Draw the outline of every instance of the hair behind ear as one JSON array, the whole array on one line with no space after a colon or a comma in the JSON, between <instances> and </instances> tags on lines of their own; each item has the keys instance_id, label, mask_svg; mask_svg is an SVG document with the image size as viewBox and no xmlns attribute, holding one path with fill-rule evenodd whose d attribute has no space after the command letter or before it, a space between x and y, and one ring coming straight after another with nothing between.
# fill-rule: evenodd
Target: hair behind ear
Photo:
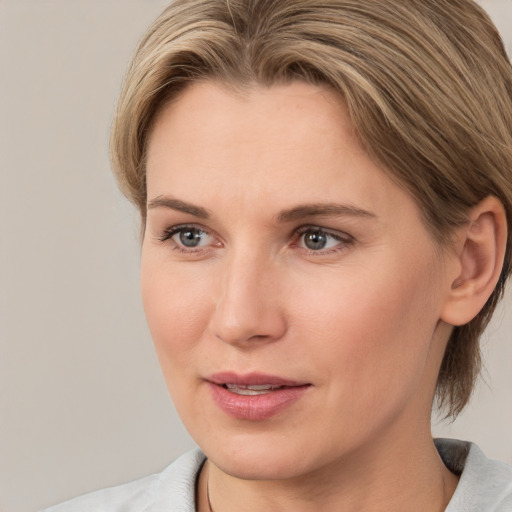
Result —
<instances>
[{"instance_id":1,"label":"hair behind ear","mask_svg":"<svg viewBox=\"0 0 512 512\"><path fill-rule=\"evenodd\" d=\"M505 210L501 202L495 196L489 196L472 209L468 223L457 230L456 239L457 272L452 278L452 285L443 309L441 319L447 323L456 326L447 346L438 379L437 401L440 408L449 404L447 415L455 417L468 402L481 366L480 347L478 341L479 335L490 320L492 312L500 296L493 293L504 277L503 269L507 240L507 222ZM453 375L461 376L458 380L453 380Z\"/></svg>"}]
</instances>

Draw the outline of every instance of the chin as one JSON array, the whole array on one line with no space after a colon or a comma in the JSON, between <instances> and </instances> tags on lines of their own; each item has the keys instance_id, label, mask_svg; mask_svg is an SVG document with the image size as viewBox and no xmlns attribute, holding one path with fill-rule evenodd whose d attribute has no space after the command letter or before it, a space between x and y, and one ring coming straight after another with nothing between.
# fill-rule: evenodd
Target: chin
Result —
<instances>
[{"instance_id":1,"label":"chin","mask_svg":"<svg viewBox=\"0 0 512 512\"><path fill-rule=\"evenodd\" d=\"M302 468L298 467L293 457L288 457L283 453L274 453L271 458L265 455L259 454L238 455L234 456L230 454L226 456L221 455L209 457L209 460L225 473L235 478L246 480L264 481L285 480L292 479L303 474Z\"/></svg>"},{"instance_id":2,"label":"chin","mask_svg":"<svg viewBox=\"0 0 512 512\"><path fill-rule=\"evenodd\" d=\"M329 454L327 454L318 461L310 460L311 454L304 448L306 444L299 439L294 439L290 436L280 436L272 435L267 432L260 435L244 435L231 437L229 441L218 443L207 443L202 449L212 463L225 473L233 477L246 480L283 480L292 479L318 469L325 461Z\"/></svg>"}]
</instances>

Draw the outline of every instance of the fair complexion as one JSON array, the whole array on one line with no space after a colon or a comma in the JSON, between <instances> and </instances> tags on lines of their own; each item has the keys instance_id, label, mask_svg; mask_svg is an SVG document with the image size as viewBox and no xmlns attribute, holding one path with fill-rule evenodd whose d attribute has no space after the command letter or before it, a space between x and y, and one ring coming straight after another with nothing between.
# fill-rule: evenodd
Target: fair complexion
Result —
<instances>
[{"instance_id":1,"label":"fair complexion","mask_svg":"<svg viewBox=\"0 0 512 512\"><path fill-rule=\"evenodd\" d=\"M443 511L458 481L442 464L430 436L430 414L437 374L452 327L443 319L454 311L452 303L468 314L453 295L454 284L461 275L462 230L455 247L441 249L424 225L416 203L359 146L341 100L330 90L299 83L235 92L211 81L194 84L159 113L149 141L147 164L148 212L142 251L141 279L144 307L168 388L186 428L208 457L198 485L198 510L208 510L206 486L215 512L246 511ZM263 385L266 378L273 389L246 390L248 384ZM287 384L285 391L274 390L278 379Z\"/></svg>"}]
</instances>

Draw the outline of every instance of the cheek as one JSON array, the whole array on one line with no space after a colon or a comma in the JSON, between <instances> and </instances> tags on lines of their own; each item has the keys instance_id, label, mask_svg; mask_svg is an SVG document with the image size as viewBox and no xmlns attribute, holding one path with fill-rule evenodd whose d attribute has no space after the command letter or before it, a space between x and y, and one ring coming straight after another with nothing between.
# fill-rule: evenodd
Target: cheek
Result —
<instances>
[{"instance_id":1,"label":"cheek","mask_svg":"<svg viewBox=\"0 0 512 512\"><path fill-rule=\"evenodd\" d=\"M308 357L314 366L323 369L322 381L332 386L332 400L338 404L350 397L350 407L371 408L372 402L377 408L388 395L398 402L418 385L429 355L429 350L438 317L437 302L433 293L425 289L430 268L427 262L420 268L406 273L398 264L385 266L386 271L371 271L369 266L363 271L345 272L339 279L335 276L322 280L329 285L325 287L307 287L307 293L297 291L294 295L299 313L300 322L295 328L309 348L298 357ZM296 350L302 350L299 343ZM354 402L356 395L360 400ZM333 402L333 410L337 409Z\"/></svg>"},{"instance_id":2,"label":"cheek","mask_svg":"<svg viewBox=\"0 0 512 512\"><path fill-rule=\"evenodd\" d=\"M141 287L143 304L147 321L161 366L167 381L169 383L168 375L177 371L184 371L194 367L191 363L195 358L199 348L198 343L202 336L206 327L210 313L211 305L209 290L205 280L201 279L194 273L185 273L143 253L141 265Z\"/></svg>"}]
</instances>

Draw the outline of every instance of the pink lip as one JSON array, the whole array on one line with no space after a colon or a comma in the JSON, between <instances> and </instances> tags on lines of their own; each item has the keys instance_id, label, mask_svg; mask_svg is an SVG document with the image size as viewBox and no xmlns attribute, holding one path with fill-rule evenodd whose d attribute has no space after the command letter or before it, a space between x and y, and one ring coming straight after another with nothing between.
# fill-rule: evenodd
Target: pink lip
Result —
<instances>
[{"instance_id":1,"label":"pink lip","mask_svg":"<svg viewBox=\"0 0 512 512\"><path fill-rule=\"evenodd\" d=\"M253 373L241 375L230 372L221 372L209 376L206 380L214 401L226 414L237 419L255 421L265 420L275 415L290 406L302 397L311 386L309 383L299 382L275 376L258 373ZM234 384L240 386L261 385L286 386L260 395L239 395L225 388L223 384Z\"/></svg>"}]
</instances>

